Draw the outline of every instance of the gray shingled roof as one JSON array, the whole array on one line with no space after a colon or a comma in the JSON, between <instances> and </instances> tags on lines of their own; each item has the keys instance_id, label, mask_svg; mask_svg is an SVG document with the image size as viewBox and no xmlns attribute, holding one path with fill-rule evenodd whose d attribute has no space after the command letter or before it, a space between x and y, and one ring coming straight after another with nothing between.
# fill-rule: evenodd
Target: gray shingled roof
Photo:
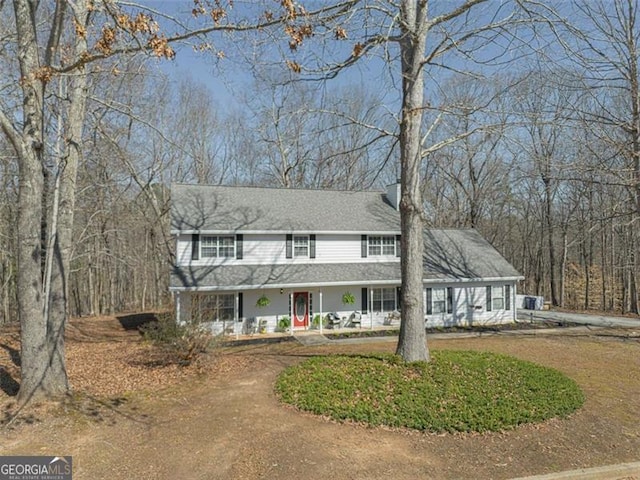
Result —
<instances>
[{"instance_id":1,"label":"gray shingled roof","mask_svg":"<svg viewBox=\"0 0 640 480\"><path fill-rule=\"evenodd\" d=\"M323 232L400 232L400 215L386 200L383 192L366 192L289 189L173 184L171 194L171 228L173 232L224 231L251 232L258 231L300 232L304 231Z\"/></svg>"},{"instance_id":2,"label":"gray shingled roof","mask_svg":"<svg viewBox=\"0 0 640 480\"><path fill-rule=\"evenodd\" d=\"M400 276L400 263L379 263L327 264L251 265L241 265L210 267L183 267L172 272L170 284L172 288L214 287L222 289L230 289L240 286L247 288L273 287L278 288L290 286L348 284L352 285L362 283L399 282Z\"/></svg>"},{"instance_id":3,"label":"gray shingled roof","mask_svg":"<svg viewBox=\"0 0 640 480\"><path fill-rule=\"evenodd\" d=\"M425 248L424 263L425 279L495 278L522 278L521 274L487 241L475 229L426 229L424 233L424 242Z\"/></svg>"},{"instance_id":4,"label":"gray shingled roof","mask_svg":"<svg viewBox=\"0 0 640 480\"><path fill-rule=\"evenodd\" d=\"M392 263L358 263L338 264L240 265L209 267L182 267L174 270L171 275L170 287L179 289L183 288L206 287L224 289L233 289L239 287L270 287L279 288L289 286L346 284L355 285L379 284L383 283L400 284L400 262ZM475 230L434 230L425 230L424 281L454 281L470 279L521 278L520 274Z\"/></svg>"}]
</instances>

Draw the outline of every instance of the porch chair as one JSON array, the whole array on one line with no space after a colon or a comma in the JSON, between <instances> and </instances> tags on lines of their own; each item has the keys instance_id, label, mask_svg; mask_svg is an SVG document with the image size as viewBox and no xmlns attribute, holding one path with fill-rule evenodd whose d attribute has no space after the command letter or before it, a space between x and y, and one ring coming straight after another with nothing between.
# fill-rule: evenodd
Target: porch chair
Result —
<instances>
[{"instance_id":1,"label":"porch chair","mask_svg":"<svg viewBox=\"0 0 640 480\"><path fill-rule=\"evenodd\" d=\"M256 333L258 329L258 325L255 317L248 317L244 322L244 331L243 333L247 335L252 335Z\"/></svg>"},{"instance_id":2,"label":"porch chair","mask_svg":"<svg viewBox=\"0 0 640 480\"><path fill-rule=\"evenodd\" d=\"M342 321L339 315L335 312L330 312L332 313L328 313L325 317L327 328L335 329L336 327L340 329Z\"/></svg>"},{"instance_id":3,"label":"porch chair","mask_svg":"<svg viewBox=\"0 0 640 480\"><path fill-rule=\"evenodd\" d=\"M350 316L346 325L347 326L351 327L355 327L357 325L358 328L361 328L361 324L362 316L360 311L354 311Z\"/></svg>"}]
</instances>

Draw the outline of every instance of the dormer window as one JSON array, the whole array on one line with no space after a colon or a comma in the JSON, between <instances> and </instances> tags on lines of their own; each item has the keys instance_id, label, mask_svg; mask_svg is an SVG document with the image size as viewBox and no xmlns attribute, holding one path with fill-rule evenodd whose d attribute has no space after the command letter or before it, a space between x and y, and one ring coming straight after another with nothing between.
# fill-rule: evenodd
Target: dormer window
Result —
<instances>
[{"instance_id":1,"label":"dormer window","mask_svg":"<svg viewBox=\"0 0 640 480\"><path fill-rule=\"evenodd\" d=\"M200 252L202 258L233 258L235 255L235 240L234 236L210 236L202 235L200 239Z\"/></svg>"}]
</instances>

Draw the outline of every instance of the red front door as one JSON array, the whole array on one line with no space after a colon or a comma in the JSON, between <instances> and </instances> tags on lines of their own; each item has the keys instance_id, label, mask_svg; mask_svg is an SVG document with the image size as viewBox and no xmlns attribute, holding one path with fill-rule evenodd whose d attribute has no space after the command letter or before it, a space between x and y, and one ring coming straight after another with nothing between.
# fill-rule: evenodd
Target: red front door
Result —
<instances>
[{"instance_id":1,"label":"red front door","mask_svg":"<svg viewBox=\"0 0 640 480\"><path fill-rule=\"evenodd\" d=\"M293 327L307 327L309 324L309 292L295 292L293 299Z\"/></svg>"}]
</instances>

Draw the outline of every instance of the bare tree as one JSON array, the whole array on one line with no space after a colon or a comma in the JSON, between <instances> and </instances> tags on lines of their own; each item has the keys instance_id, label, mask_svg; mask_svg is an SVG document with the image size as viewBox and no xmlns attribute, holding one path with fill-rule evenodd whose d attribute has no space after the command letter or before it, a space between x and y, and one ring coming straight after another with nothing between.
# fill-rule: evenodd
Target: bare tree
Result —
<instances>
[{"instance_id":1,"label":"bare tree","mask_svg":"<svg viewBox=\"0 0 640 480\"><path fill-rule=\"evenodd\" d=\"M638 66L640 55L639 45L640 31L637 18L639 7L637 0L620 0L612 2L598 0L589 2L574 2L570 29L573 36L567 47L571 49L573 63L579 70L580 79L584 86L583 91L590 101L582 104L590 107L576 111L584 121L584 127L589 128L599 141L604 142L612 153L601 158L601 168L611 172L617 168L616 175L626 187L628 198L628 240L630 244L630 257L626 267L627 302L630 312L639 313L639 303L640 259L637 253L639 241L637 233L640 220L640 82ZM623 160L619 166L612 162L618 158Z\"/></svg>"},{"instance_id":2,"label":"bare tree","mask_svg":"<svg viewBox=\"0 0 640 480\"><path fill-rule=\"evenodd\" d=\"M560 304L558 294L558 263L556 241L557 220L556 209L556 197L562 185L562 179L566 174L567 166L573 158L571 127L569 123L570 108L577 99L569 89L554 85L554 78L557 74L548 77L531 73L520 85L516 92L515 110L522 118L522 135L518 138L519 147L529 162L530 167L525 167L541 184L542 207L541 211L542 227L540 231L541 239L540 246L545 246L546 256L540 251L538 257L539 266L543 269L542 262L544 258L548 259L549 292L552 305L556 306Z\"/></svg>"},{"instance_id":3,"label":"bare tree","mask_svg":"<svg viewBox=\"0 0 640 480\"><path fill-rule=\"evenodd\" d=\"M491 78L486 80L464 78L453 80L445 86L449 115L446 122L441 123L434 133L442 140L456 136L460 132L475 132L433 154L428 162L424 163L424 183L423 190L429 221L441 226L473 228L480 228L492 240L498 236L498 230L489 225L507 216L505 201L509 198L511 167L509 153L504 147L504 138L509 122L503 89L510 83L502 78Z\"/></svg>"},{"instance_id":4,"label":"bare tree","mask_svg":"<svg viewBox=\"0 0 640 480\"><path fill-rule=\"evenodd\" d=\"M161 33L148 8L108 1L97 4L89 0L57 0L53 4L28 0L14 0L12 14L6 2L0 2L3 23L9 24L8 33L1 41L13 46L2 52L16 51L15 57L8 55L2 60L8 67L6 96L0 99L0 127L16 153L19 169L17 274L18 312L21 324L21 383L19 398L22 403L34 398L62 395L68 391L64 350L64 329L67 316L68 283L78 165L81 161L89 66L105 65L117 72L117 65L110 64L105 60L142 52L170 59L175 55L170 43L213 32L240 31L277 25L284 19L276 14L251 23L233 24L226 20L221 2L196 1L193 14L208 23L198 29L187 28L179 19L159 13L178 32L168 37ZM59 129L53 133L48 127L56 105ZM53 148L55 135L64 139L59 149Z\"/></svg>"},{"instance_id":5,"label":"bare tree","mask_svg":"<svg viewBox=\"0 0 640 480\"><path fill-rule=\"evenodd\" d=\"M488 44L498 51L509 41L517 23L514 12L505 6L499 6L489 15L479 10L491 5L483 0L466 0L455 5L430 2L426 0L405 0L400 2L351 2L347 9L348 21L341 17L332 24L324 23L321 29L326 29L338 39L356 38L351 54L341 61L323 63L332 75L377 52L390 64L394 59L398 59L397 80L401 82L400 107L398 130L401 182L401 199L400 203L402 236L401 245L402 294L403 316L397 351L406 361L429 360L429 354L426 343L422 297L423 225L423 207L420 172L423 159L444 147L468 136L472 132L459 132L450 138L435 143L430 135L434 126L446 116L446 111L438 110L438 74L449 69L469 72L474 61L490 63L495 56L482 48ZM313 34L317 36L327 32L318 32L304 16L292 16L289 30L291 48L297 50L304 40ZM307 73L305 65L290 60L292 70ZM425 112L432 113L430 126L425 126ZM316 56L309 63L322 63Z\"/></svg>"}]
</instances>

